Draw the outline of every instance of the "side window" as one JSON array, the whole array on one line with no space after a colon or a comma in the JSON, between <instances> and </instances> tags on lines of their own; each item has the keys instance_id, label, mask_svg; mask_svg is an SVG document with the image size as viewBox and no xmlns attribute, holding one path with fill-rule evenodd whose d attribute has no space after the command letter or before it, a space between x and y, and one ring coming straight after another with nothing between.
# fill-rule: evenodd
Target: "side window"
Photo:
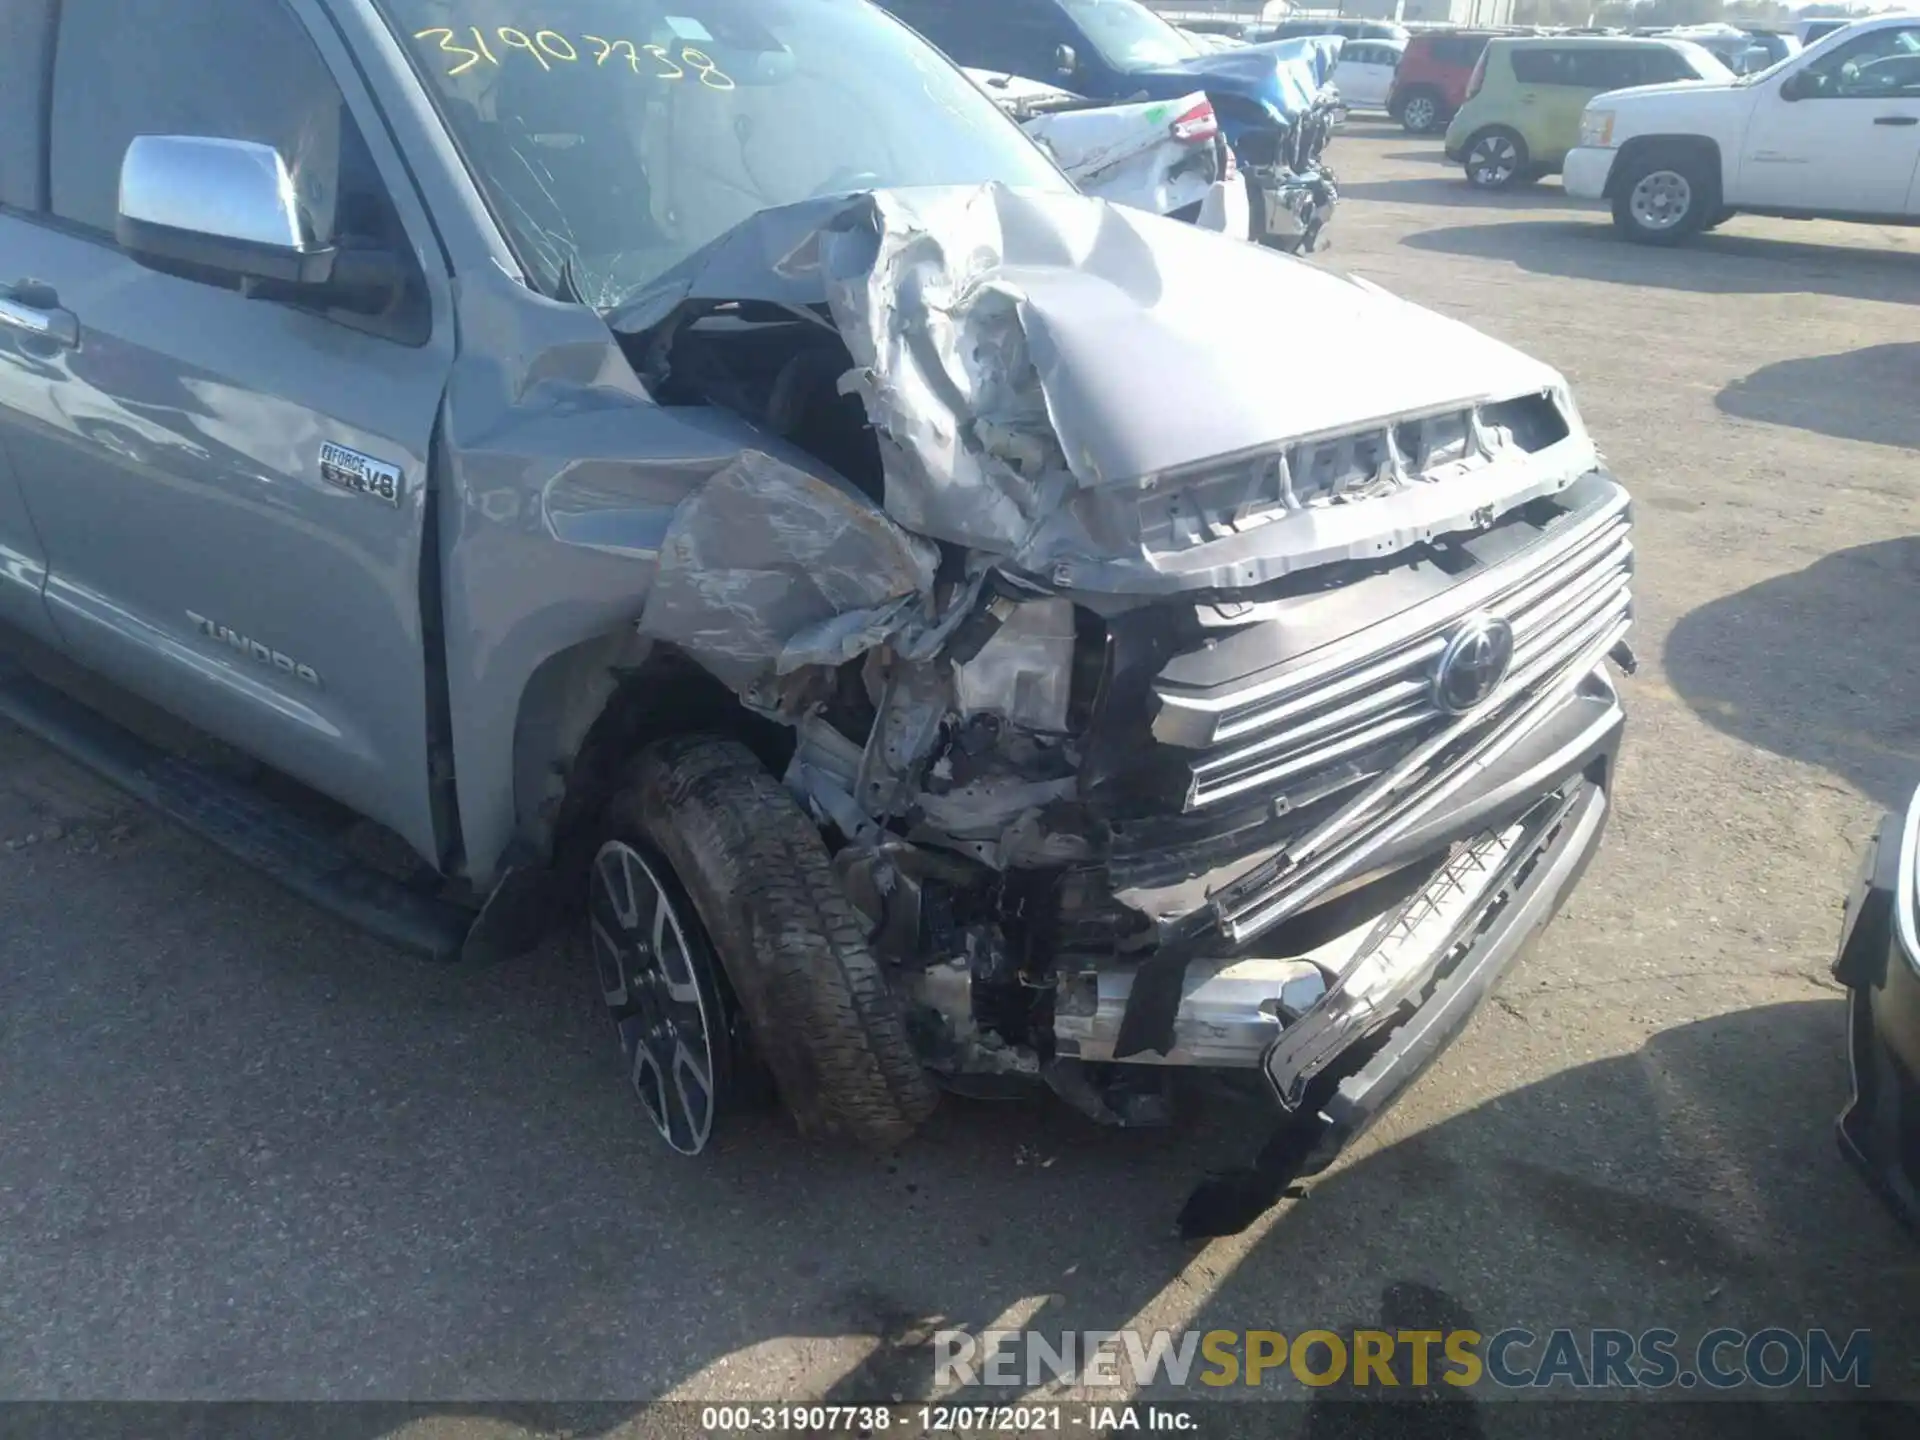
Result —
<instances>
[{"instance_id":1,"label":"side window","mask_svg":"<svg viewBox=\"0 0 1920 1440\"><path fill-rule=\"evenodd\" d=\"M1700 78L1686 56L1678 52L1661 48L1653 48L1639 52L1640 71L1637 81L1627 83L1656 84Z\"/></svg>"},{"instance_id":2,"label":"side window","mask_svg":"<svg viewBox=\"0 0 1920 1440\"><path fill-rule=\"evenodd\" d=\"M1442 38L1440 53L1445 63L1462 68L1471 68L1476 64L1489 42L1489 37L1458 36Z\"/></svg>"},{"instance_id":3,"label":"side window","mask_svg":"<svg viewBox=\"0 0 1920 1440\"><path fill-rule=\"evenodd\" d=\"M1607 48L1579 48L1563 52L1564 84L1581 89L1599 92L1629 87L1644 83L1641 60L1642 52L1638 50Z\"/></svg>"},{"instance_id":4,"label":"side window","mask_svg":"<svg viewBox=\"0 0 1920 1440\"><path fill-rule=\"evenodd\" d=\"M1544 47L1516 48L1510 54L1515 80L1524 85L1564 85L1574 83L1568 78L1566 63L1568 52Z\"/></svg>"},{"instance_id":5,"label":"side window","mask_svg":"<svg viewBox=\"0 0 1920 1440\"><path fill-rule=\"evenodd\" d=\"M1057 45L1068 44L1085 51L1052 5L1021 4L1014 0L972 0L968 4L931 3L927 0L887 0L886 7L948 54L956 64L977 69L1006 72L1032 79L1053 82L1058 80L1055 53Z\"/></svg>"},{"instance_id":6,"label":"side window","mask_svg":"<svg viewBox=\"0 0 1920 1440\"><path fill-rule=\"evenodd\" d=\"M39 210L44 204L41 185L43 87L53 34L50 0L7 0L0 4L0 205L26 210Z\"/></svg>"},{"instance_id":7,"label":"side window","mask_svg":"<svg viewBox=\"0 0 1920 1440\"><path fill-rule=\"evenodd\" d=\"M1862 36L1803 69L1802 96L1809 99L1873 99L1920 96L1920 25L1884 29Z\"/></svg>"},{"instance_id":8,"label":"side window","mask_svg":"<svg viewBox=\"0 0 1920 1440\"><path fill-rule=\"evenodd\" d=\"M115 227L121 159L135 136L172 134L249 140L273 145L285 160L317 241L330 244L350 234L391 243L400 239L397 223L343 98L299 21L277 0L147 0L63 0L55 49L51 113L49 209L65 221L110 235Z\"/></svg>"}]
</instances>

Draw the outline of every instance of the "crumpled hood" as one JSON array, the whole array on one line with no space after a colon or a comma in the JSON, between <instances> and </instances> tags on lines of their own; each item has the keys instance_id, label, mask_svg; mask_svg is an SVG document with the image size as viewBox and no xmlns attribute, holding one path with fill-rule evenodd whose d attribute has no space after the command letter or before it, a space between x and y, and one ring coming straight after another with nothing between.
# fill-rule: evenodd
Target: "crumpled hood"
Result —
<instances>
[{"instance_id":1,"label":"crumpled hood","mask_svg":"<svg viewBox=\"0 0 1920 1440\"><path fill-rule=\"evenodd\" d=\"M1259 104L1276 122L1284 124L1309 110L1333 71L1344 42L1338 35L1294 38L1206 53L1175 65L1127 74L1126 80L1159 99L1197 88L1242 96Z\"/></svg>"},{"instance_id":2,"label":"crumpled hood","mask_svg":"<svg viewBox=\"0 0 1920 1440\"><path fill-rule=\"evenodd\" d=\"M652 330L689 302L767 301L816 313L823 300L854 362L840 389L860 396L882 453L885 514L905 530L1061 585L1119 594L1247 585L1336 559L1381 555L1564 486L1593 466L1595 453L1568 405L1569 436L1546 451L1446 479L1388 467L1351 495L1323 500L1274 476L1288 446L1343 434L1564 388L1555 371L1470 328L1309 264L1178 222L1071 193L1022 192L990 185L876 192L768 211L730 232L611 319L617 330ZM1178 515L1185 486L1236 486L1238 519L1219 532ZM1151 537L1170 525L1183 537L1172 552Z\"/></svg>"},{"instance_id":3,"label":"crumpled hood","mask_svg":"<svg viewBox=\"0 0 1920 1440\"><path fill-rule=\"evenodd\" d=\"M886 191L811 201L764 212L716 241L611 318L619 331L648 329L684 301L764 301L801 307L829 300L870 381L881 352L903 348L930 388L973 399L974 415L990 413L991 375L1025 361L1035 369L1067 468L1081 486L1123 483L1413 409L1522 393L1560 384L1557 372L1486 335L1366 284L1210 231L1074 193L1042 194L991 185ZM982 306L1003 316L995 346L1013 347L1023 331L1025 355L983 353ZM826 252L837 254L833 277L821 270Z\"/></svg>"},{"instance_id":4,"label":"crumpled hood","mask_svg":"<svg viewBox=\"0 0 1920 1440\"><path fill-rule=\"evenodd\" d=\"M1031 365L1066 467L1082 487L1125 484L1403 412L1548 388L1560 382L1553 370L1469 327L1310 264L1157 216L1080 197L1022 194L991 185L974 191L885 191L870 197L874 222L888 242L876 263L842 242L850 271L829 294L858 361L898 383L971 398L974 417L996 417L998 387L1017 383L1020 366Z\"/></svg>"}]
</instances>

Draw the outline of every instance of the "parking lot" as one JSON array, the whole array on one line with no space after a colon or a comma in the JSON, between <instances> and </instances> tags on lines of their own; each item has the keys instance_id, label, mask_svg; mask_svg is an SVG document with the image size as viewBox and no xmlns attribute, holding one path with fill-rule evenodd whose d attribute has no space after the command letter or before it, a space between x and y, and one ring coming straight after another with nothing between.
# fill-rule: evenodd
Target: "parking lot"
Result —
<instances>
[{"instance_id":1,"label":"parking lot","mask_svg":"<svg viewBox=\"0 0 1920 1440\"><path fill-rule=\"evenodd\" d=\"M427 969L378 949L8 731L0 743L0 1396L880 1399L926 1392L933 1327L1030 1324L1052 1329L1588 1326L1872 1329L1876 1391L1920 1397L1920 1255L1837 1157L1830 1124L1844 1097L1843 1007L1827 968L1859 845L1920 772L1920 231L1744 219L1675 252L1629 246L1552 182L1505 197L1471 194L1433 140L1358 121L1330 149L1344 195L1323 260L1508 340L1565 371L1610 463L1638 497L1638 675L1625 683L1632 724L1607 845L1581 890L1468 1034L1353 1155L1246 1235L1196 1248L1171 1238L1172 1216L1203 1169L1247 1154L1259 1119L1219 1103L1176 1132L1099 1132L1060 1108L947 1103L920 1140L891 1159L832 1154L799 1142L777 1116L747 1119L702 1163L670 1162L636 1111L585 970L560 947L481 975ZM1277 374L1313 364L1320 335L1273 335ZM1533 1433L1529 1419L1481 1405L1486 1432Z\"/></svg>"}]
</instances>

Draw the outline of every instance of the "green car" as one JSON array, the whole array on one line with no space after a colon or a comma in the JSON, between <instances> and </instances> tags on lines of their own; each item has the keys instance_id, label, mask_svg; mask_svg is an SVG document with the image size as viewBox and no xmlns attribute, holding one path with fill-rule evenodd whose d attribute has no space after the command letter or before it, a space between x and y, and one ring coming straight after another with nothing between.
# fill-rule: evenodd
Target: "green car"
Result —
<instances>
[{"instance_id":1,"label":"green car","mask_svg":"<svg viewBox=\"0 0 1920 1440\"><path fill-rule=\"evenodd\" d=\"M1709 51L1690 41L1664 37L1566 36L1555 38L1496 38L1487 45L1469 81L1466 100L1449 123L1445 138L1446 157L1463 164L1467 178L1476 187L1491 190L1506 189L1558 171L1567 152L1577 144L1582 112L1590 98L1605 92L1649 85L1733 80L1733 73Z\"/></svg>"}]
</instances>

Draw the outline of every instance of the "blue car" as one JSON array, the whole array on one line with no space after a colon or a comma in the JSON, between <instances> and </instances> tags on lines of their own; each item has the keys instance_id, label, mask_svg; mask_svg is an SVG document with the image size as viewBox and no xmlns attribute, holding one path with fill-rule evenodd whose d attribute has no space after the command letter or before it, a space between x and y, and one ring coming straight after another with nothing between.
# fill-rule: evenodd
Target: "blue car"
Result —
<instances>
[{"instance_id":1,"label":"blue car","mask_svg":"<svg viewBox=\"0 0 1920 1440\"><path fill-rule=\"evenodd\" d=\"M1223 49L1203 49L1137 0L876 0L963 66L1048 82L1087 97L1116 101L1178 98L1199 89L1207 92L1249 184L1256 234L1267 243L1289 250L1310 249L1332 210L1335 194L1332 176L1319 159L1332 129L1334 107L1326 83L1343 41L1325 35Z\"/></svg>"}]
</instances>

